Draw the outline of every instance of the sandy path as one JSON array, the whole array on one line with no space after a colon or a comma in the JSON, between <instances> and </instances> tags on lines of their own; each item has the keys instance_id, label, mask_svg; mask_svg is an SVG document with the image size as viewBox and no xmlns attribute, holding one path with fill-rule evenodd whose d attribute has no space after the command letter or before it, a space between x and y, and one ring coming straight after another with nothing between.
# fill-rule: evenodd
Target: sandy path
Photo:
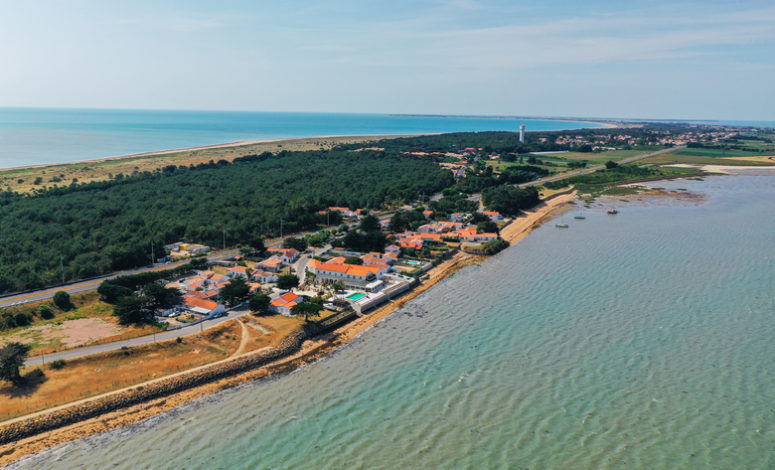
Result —
<instances>
[{"instance_id":1,"label":"sandy path","mask_svg":"<svg viewBox=\"0 0 775 470\"><path fill-rule=\"evenodd\" d=\"M240 343L238 347L235 351L229 358L233 358L240 355L244 353L248 345L250 337L248 329L246 325L243 321L238 321L241 327L241 339Z\"/></svg>"}]
</instances>

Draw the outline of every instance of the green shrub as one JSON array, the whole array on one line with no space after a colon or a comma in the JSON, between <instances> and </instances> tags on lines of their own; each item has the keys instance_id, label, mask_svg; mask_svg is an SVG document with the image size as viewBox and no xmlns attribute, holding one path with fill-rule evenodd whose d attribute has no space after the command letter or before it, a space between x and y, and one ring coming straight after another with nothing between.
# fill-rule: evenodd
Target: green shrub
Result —
<instances>
[{"instance_id":1,"label":"green shrub","mask_svg":"<svg viewBox=\"0 0 775 470\"><path fill-rule=\"evenodd\" d=\"M61 359L53 361L50 365L50 368L57 370L59 370L65 367L66 363L66 361Z\"/></svg>"},{"instance_id":2,"label":"green shrub","mask_svg":"<svg viewBox=\"0 0 775 470\"><path fill-rule=\"evenodd\" d=\"M63 291L57 291L53 298L54 304L63 311L67 311L73 308L74 306L72 303L70 296L67 292Z\"/></svg>"},{"instance_id":3,"label":"green shrub","mask_svg":"<svg viewBox=\"0 0 775 470\"><path fill-rule=\"evenodd\" d=\"M50 319L54 317L54 314L51 308L48 304L41 304L38 308L38 313L42 319Z\"/></svg>"}]
</instances>

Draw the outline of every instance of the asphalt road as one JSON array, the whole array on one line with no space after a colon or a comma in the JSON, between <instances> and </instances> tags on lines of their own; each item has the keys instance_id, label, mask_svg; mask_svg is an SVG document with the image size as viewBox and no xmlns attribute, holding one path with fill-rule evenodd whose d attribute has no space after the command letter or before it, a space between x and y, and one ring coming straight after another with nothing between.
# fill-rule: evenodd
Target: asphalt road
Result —
<instances>
[{"instance_id":1,"label":"asphalt road","mask_svg":"<svg viewBox=\"0 0 775 470\"><path fill-rule=\"evenodd\" d=\"M605 165L596 165L594 166L571 172L547 177L527 183L520 184L519 187L524 188L564 179L579 175L592 173L598 170L605 168ZM683 148L683 146L677 146L650 153L627 158L616 162L619 164L625 164L630 163L662 154L671 152Z\"/></svg>"},{"instance_id":2,"label":"asphalt road","mask_svg":"<svg viewBox=\"0 0 775 470\"><path fill-rule=\"evenodd\" d=\"M71 349L41 356L29 357L24 365L38 365L51 362L57 360L68 360L94 354L118 350L125 347L129 347L138 346L161 341L173 339L197 333L203 330L211 328L220 324L226 321L234 319L249 312L248 307L241 307L231 311L225 316L208 320L192 325L188 325L176 330L167 331L135 338L103 344L79 348Z\"/></svg>"},{"instance_id":3,"label":"asphalt road","mask_svg":"<svg viewBox=\"0 0 775 470\"><path fill-rule=\"evenodd\" d=\"M188 262L190 260L182 260L174 262L161 264L130 270L123 271L100 277L46 289L3 297L0 298L0 308L53 298L54 294L59 291L64 291L70 294L84 292L97 289L102 281L116 277L144 272L170 269L179 266ZM208 260L213 261L225 258L239 254L239 250L234 249L219 252L215 252L207 256Z\"/></svg>"}]
</instances>

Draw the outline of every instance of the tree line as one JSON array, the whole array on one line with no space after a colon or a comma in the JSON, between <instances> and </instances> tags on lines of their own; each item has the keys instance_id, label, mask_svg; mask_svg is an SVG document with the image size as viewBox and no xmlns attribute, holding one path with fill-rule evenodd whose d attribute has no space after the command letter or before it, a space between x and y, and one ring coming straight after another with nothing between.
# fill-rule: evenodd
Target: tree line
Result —
<instances>
[{"instance_id":1,"label":"tree line","mask_svg":"<svg viewBox=\"0 0 775 470\"><path fill-rule=\"evenodd\" d=\"M68 280L80 279L149 264L153 242L158 257L163 245L181 240L220 247L225 241L227 245L262 246L262 238L279 235L281 222L284 234L315 228L329 221L327 215L317 212L331 205L376 209L386 203L414 200L422 193L436 192L455 183L450 172L441 169L432 161L374 151L311 151L307 152L281 152L277 155L247 156L235 162L212 162L195 166L173 166L120 179L51 189L28 195L0 192L0 229L3 233L0 248L0 293L37 288Z\"/></svg>"}]
</instances>

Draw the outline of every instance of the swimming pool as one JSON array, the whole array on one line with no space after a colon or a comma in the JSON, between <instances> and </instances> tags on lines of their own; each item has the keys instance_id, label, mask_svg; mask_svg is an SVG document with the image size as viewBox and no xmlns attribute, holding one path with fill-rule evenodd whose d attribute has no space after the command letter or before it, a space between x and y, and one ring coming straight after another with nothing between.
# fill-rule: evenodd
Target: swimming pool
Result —
<instances>
[{"instance_id":1,"label":"swimming pool","mask_svg":"<svg viewBox=\"0 0 775 470\"><path fill-rule=\"evenodd\" d=\"M419 265L422 263L419 261L413 260L409 260L408 259L407 264L412 265Z\"/></svg>"},{"instance_id":2,"label":"swimming pool","mask_svg":"<svg viewBox=\"0 0 775 470\"><path fill-rule=\"evenodd\" d=\"M358 292L356 292L346 296L347 299L356 301L366 296L366 294Z\"/></svg>"}]
</instances>

